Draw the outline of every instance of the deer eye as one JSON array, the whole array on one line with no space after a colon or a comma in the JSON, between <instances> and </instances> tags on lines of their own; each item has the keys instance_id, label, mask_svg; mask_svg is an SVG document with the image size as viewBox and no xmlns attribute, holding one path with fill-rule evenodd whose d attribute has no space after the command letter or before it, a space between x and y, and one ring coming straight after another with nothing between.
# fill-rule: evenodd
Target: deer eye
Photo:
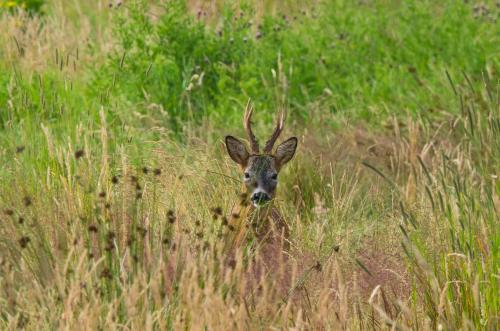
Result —
<instances>
[{"instance_id":1,"label":"deer eye","mask_svg":"<svg viewBox=\"0 0 500 331\"><path fill-rule=\"evenodd\" d=\"M272 175L271 178L273 180L277 180L278 176L278 174L276 173Z\"/></svg>"},{"instance_id":2,"label":"deer eye","mask_svg":"<svg viewBox=\"0 0 500 331\"><path fill-rule=\"evenodd\" d=\"M249 179L250 178L250 174L247 172L244 173L244 178L247 179Z\"/></svg>"}]
</instances>

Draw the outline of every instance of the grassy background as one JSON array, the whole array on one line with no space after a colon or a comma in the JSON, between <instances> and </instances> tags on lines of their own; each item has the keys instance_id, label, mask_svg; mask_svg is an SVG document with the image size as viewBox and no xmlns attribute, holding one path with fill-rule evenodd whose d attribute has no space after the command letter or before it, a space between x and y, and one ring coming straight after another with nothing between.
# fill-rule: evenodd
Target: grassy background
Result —
<instances>
[{"instance_id":1,"label":"grassy background","mask_svg":"<svg viewBox=\"0 0 500 331\"><path fill-rule=\"evenodd\" d=\"M500 134L498 73L500 66L500 10L496 4L455 1L321 1L303 5L270 1L240 3L159 1L75 1L49 0L40 7L19 1L0 1L0 206L0 324L4 328L177 328L339 328L380 328L386 325L400 328L493 329L499 325L499 203ZM276 275L256 276L243 251L234 269L224 267L220 251L227 229L212 217L212 208L220 206L226 214L237 199L240 175L224 154L221 138L227 134L242 134L241 117L248 98L255 102L257 135L263 138L269 133L276 110L284 106L289 113L286 133L300 137L299 153L280 178L278 202L292 230L293 251ZM250 290L252 281L261 285L257 295Z\"/></svg>"}]
</instances>

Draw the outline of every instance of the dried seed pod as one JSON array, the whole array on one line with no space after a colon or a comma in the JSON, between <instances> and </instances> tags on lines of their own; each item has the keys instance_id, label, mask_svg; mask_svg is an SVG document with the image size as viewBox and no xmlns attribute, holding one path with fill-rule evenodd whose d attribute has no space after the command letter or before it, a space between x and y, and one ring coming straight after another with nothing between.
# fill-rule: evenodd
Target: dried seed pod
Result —
<instances>
[{"instance_id":1,"label":"dried seed pod","mask_svg":"<svg viewBox=\"0 0 500 331\"><path fill-rule=\"evenodd\" d=\"M83 157L84 155L85 154L83 149L80 149L76 151L74 155L76 159L79 159Z\"/></svg>"},{"instance_id":2,"label":"dried seed pod","mask_svg":"<svg viewBox=\"0 0 500 331\"><path fill-rule=\"evenodd\" d=\"M27 247L28 243L30 242L30 238L26 236L24 236L19 239L19 243L21 247L22 249L23 247L23 249Z\"/></svg>"}]
</instances>

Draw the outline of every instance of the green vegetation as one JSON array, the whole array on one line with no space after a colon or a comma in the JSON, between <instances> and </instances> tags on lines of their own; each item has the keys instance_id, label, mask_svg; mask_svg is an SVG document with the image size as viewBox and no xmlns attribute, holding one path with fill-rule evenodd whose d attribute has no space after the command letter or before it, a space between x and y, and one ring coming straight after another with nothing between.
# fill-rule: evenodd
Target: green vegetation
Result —
<instances>
[{"instance_id":1,"label":"green vegetation","mask_svg":"<svg viewBox=\"0 0 500 331\"><path fill-rule=\"evenodd\" d=\"M334 329L495 329L500 326L500 83L500 8L494 2L484 4L459 1L329 1L300 5L270 1L241 3L161 1L49 1L0 1L0 258L0 328L171 329L261 329L265 328ZM255 271L268 257L245 246L229 265L221 251L228 230L222 219L238 199L240 174L226 155L221 141L225 134L242 135L241 117L248 99L254 102L256 134L264 141L278 109L288 110L286 133L299 136L299 153L281 175L277 202L292 231L289 258L266 274Z\"/></svg>"}]
</instances>

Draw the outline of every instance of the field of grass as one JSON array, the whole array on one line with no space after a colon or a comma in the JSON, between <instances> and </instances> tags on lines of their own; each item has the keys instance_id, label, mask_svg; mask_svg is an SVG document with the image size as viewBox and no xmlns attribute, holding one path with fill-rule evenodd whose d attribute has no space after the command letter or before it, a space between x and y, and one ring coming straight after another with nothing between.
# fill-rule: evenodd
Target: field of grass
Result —
<instances>
[{"instance_id":1,"label":"field of grass","mask_svg":"<svg viewBox=\"0 0 500 331\"><path fill-rule=\"evenodd\" d=\"M500 7L495 1L354 1L332 0L304 2L282 1L53 0L0 1L0 329L164 330L301 329L496 330L500 327ZM225 152L224 135L243 136L242 115L249 98L255 104L254 129L263 141L270 133L277 110L286 108L288 115L283 138L294 135L300 139L297 155L281 173L276 203L291 229L290 248L272 257L249 244L229 256L223 250L230 231L223 221L239 198L242 174Z\"/></svg>"}]
</instances>

